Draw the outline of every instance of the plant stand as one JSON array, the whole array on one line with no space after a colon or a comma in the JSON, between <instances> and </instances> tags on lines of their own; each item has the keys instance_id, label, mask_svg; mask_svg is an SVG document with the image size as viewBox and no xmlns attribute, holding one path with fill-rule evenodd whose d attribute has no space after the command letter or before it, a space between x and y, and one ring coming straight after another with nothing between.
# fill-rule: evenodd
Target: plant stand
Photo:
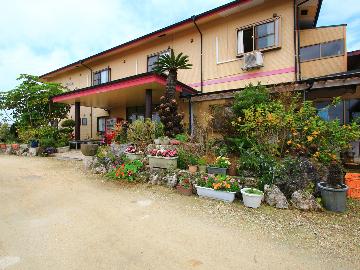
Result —
<instances>
[{"instance_id":1,"label":"plant stand","mask_svg":"<svg viewBox=\"0 0 360 270\"><path fill-rule=\"evenodd\" d=\"M150 169L158 168L165 169L176 169L177 167L177 161L178 157L162 157L152 156L148 156L149 161L149 165Z\"/></svg>"},{"instance_id":2,"label":"plant stand","mask_svg":"<svg viewBox=\"0 0 360 270\"><path fill-rule=\"evenodd\" d=\"M220 191L209 188L199 186L195 186L197 191L197 194L201 197L209 198L223 201L228 202L232 202L234 201L236 192Z\"/></svg>"}]
</instances>

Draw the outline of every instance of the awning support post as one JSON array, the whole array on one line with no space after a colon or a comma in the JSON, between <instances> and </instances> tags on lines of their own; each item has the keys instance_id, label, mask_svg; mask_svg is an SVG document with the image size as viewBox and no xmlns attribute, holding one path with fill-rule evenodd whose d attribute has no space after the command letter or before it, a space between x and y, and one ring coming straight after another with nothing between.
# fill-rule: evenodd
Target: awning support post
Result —
<instances>
[{"instance_id":1,"label":"awning support post","mask_svg":"<svg viewBox=\"0 0 360 270\"><path fill-rule=\"evenodd\" d=\"M80 127L81 123L80 112L80 102L75 102L75 140L80 140Z\"/></svg>"},{"instance_id":2,"label":"awning support post","mask_svg":"<svg viewBox=\"0 0 360 270\"><path fill-rule=\"evenodd\" d=\"M152 89L146 89L145 98L145 118L152 119Z\"/></svg>"}]
</instances>

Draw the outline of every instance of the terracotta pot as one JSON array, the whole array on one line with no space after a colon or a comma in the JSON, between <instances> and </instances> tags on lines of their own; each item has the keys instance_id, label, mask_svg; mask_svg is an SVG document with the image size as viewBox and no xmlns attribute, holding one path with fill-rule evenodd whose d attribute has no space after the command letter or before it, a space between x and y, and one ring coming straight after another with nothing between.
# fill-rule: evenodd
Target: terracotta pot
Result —
<instances>
[{"instance_id":1,"label":"terracotta pot","mask_svg":"<svg viewBox=\"0 0 360 270\"><path fill-rule=\"evenodd\" d=\"M189 172L194 173L196 173L198 168L196 165L189 165L188 168Z\"/></svg>"},{"instance_id":2,"label":"terracotta pot","mask_svg":"<svg viewBox=\"0 0 360 270\"><path fill-rule=\"evenodd\" d=\"M189 196L193 194L193 188L191 184L190 187L188 189L184 187L181 185L177 185L176 188L178 191L180 193L184 195Z\"/></svg>"},{"instance_id":3,"label":"terracotta pot","mask_svg":"<svg viewBox=\"0 0 360 270\"><path fill-rule=\"evenodd\" d=\"M20 146L19 144L13 144L11 145L14 150L18 150Z\"/></svg>"},{"instance_id":4,"label":"terracotta pot","mask_svg":"<svg viewBox=\"0 0 360 270\"><path fill-rule=\"evenodd\" d=\"M6 150L6 144L5 143L1 143L0 145L0 149L2 149Z\"/></svg>"},{"instance_id":5,"label":"terracotta pot","mask_svg":"<svg viewBox=\"0 0 360 270\"><path fill-rule=\"evenodd\" d=\"M237 174L237 167L235 166L230 166L229 171L228 171L230 176L236 176Z\"/></svg>"}]
</instances>

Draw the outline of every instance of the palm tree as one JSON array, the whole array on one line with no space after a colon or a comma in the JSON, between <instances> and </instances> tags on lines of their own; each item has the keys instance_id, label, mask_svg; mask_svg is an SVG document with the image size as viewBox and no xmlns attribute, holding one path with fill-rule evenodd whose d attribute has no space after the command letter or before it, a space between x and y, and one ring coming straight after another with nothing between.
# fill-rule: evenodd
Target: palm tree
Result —
<instances>
[{"instance_id":1,"label":"palm tree","mask_svg":"<svg viewBox=\"0 0 360 270\"><path fill-rule=\"evenodd\" d=\"M170 137L174 137L175 135L183 132L183 128L182 124L183 114L178 113L178 108L175 96L176 91L177 75L178 70L183 69L191 69L192 65L189 62L188 56L184 55L181 53L176 56L172 50L170 55L164 55L160 56L157 62L153 71L160 74L168 73L166 87L165 96L161 97L161 103L159 109L159 114L162 124L163 122L165 135Z\"/></svg>"},{"instance_id":2,"label":"palm tree","mask_svg":"<svg viewBox=\"0 0 360 270\"><path fill-rule=\"evenodd\" d=\"M176 57L172 49L170 54L161 55L155 65L153 71L159 74L164 74L162 73L168 72L166 88L165 97L169 99L175 98L176 85L177 79L177 74L178 70L183 69L191 69L192 65L189 62L188 56L180 52Z\"/></svg>"}]
</instances>

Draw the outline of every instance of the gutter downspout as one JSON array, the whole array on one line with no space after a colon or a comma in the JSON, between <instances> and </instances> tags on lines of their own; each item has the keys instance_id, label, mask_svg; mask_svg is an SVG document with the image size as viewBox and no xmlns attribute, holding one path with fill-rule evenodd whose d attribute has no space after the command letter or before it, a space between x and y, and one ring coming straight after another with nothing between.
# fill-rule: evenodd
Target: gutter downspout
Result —
<instances>
[{"instance_id":1,"label":"gutter downspout","mask_svg":"<svg viewBox=\"0 0 360 270\"><path fill-rule=\"evenodd\" d=\"M90 107L90 136L92 139L93 135L93 107ZM90 86L93 86L93 70L88 66L83 63L83 61L80 61L80 64L86 68L90 70L91 74L90 75Z\"/></svg>"},{"instance_id":2,"label":"gutter downspout","mask_svg":"<svg viewBox=\"0 0 360 270\"><path fill-rule=\"evenodd\" d=\"M298 15L299 13L299 7L307 2L311 1L309 0L305 0L296 5L295 11L295 15L297 16L294 17L296 21L296 26L293 27L296 27L297 41L297 47L296 60L297 58L296 67L298 64L298 79L300 80L302 79L301 72L300 55L300 31ZM296 0L293 2L295 3Z\"/></svg>"},{"instance_id":3,"label":"gutter downspout","mask_svg":"<svg viewBox=\"0 0 360 270\"><path fill-rule=\"evenodd\" d=\"M196 16L192 16L193 22L200 35L200 73L201 89L201 93L203 93L203 36L201 31L199 27L196 22Z\"/></svg>"}]
</instances>

